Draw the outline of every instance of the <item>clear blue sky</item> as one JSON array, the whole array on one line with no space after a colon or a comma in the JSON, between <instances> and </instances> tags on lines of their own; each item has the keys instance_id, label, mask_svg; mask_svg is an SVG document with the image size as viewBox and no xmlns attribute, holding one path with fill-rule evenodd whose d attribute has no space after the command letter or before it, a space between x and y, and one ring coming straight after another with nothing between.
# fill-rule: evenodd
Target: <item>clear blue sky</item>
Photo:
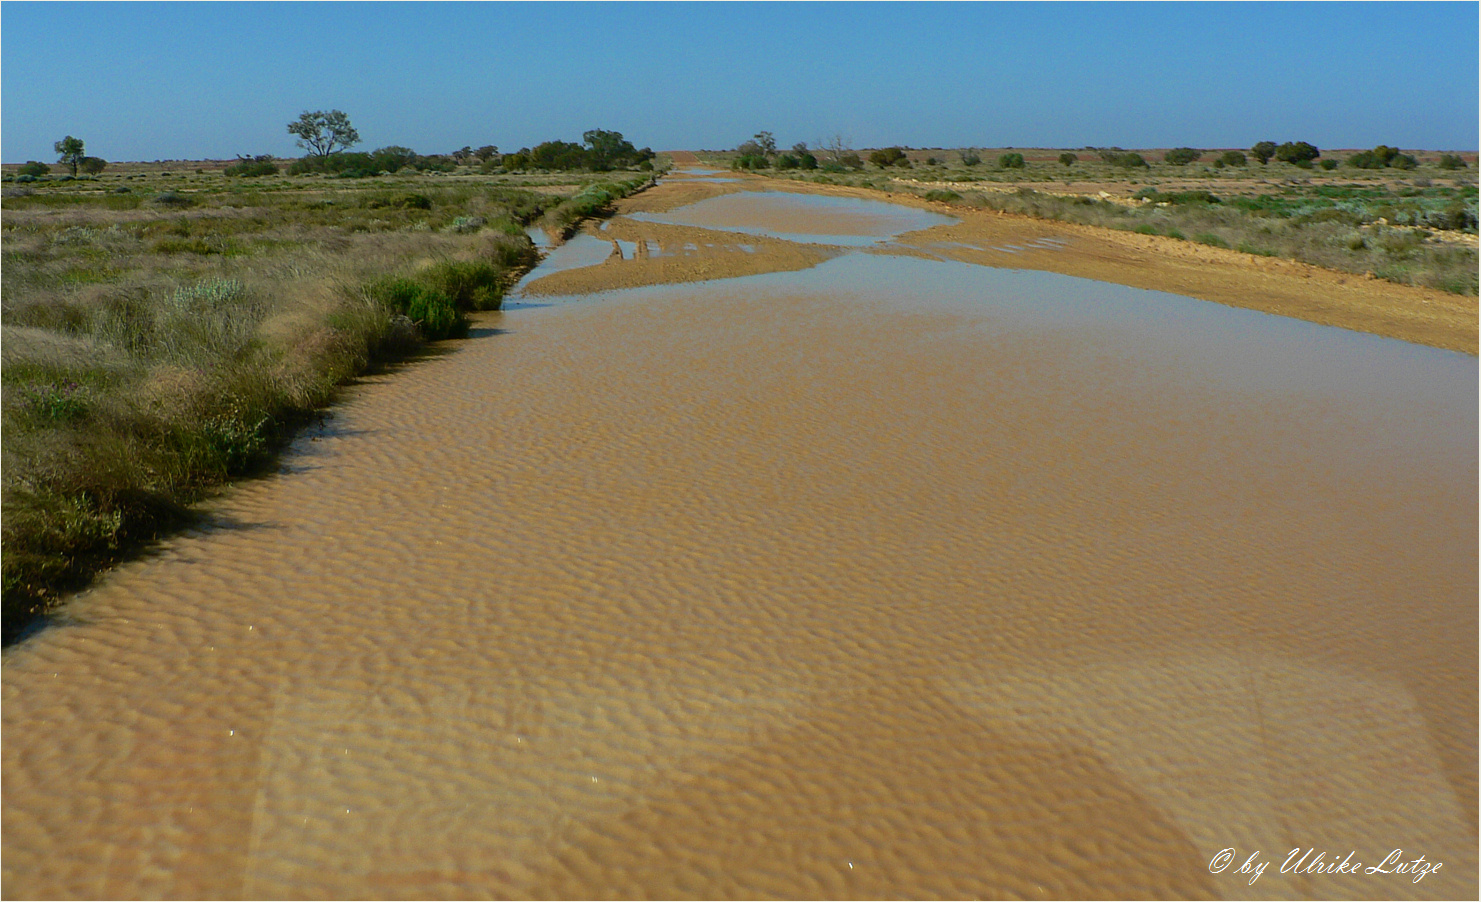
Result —
<instances>
[{"instance_id":1,"label":"clear blue sky","mask_svg":"<svg viewBox=\"0 0 1481 902\"><path fill-rule=\"evenodd\" d=\"M492 143L507 151L553 138L576 141L589 128L614 129L657 150L731 147L764 128L785 145L842 132L856 146L1005 146L1246 147L1259 140L1306 140L1326 149L1393 144L1409 149L1474 150L1478 145L1478 7L1477 3L825 4L289 3L10 3L0 5L0 159L55 159L51 144L68 133L85 139L88 152L112 160L231 158L237 153L299 155L285 124L304 110L342 108L359 130L366 150L397 143L427 154Z\"/></svg>"}]
</instances>

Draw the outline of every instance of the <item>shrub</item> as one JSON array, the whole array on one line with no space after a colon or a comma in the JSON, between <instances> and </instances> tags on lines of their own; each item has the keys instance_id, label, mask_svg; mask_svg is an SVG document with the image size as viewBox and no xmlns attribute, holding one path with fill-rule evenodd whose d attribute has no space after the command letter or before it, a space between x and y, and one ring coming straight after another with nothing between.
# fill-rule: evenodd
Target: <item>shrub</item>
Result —
<instances>
[{"instance_id":1,"label":"shrub","mask_svg":"<svg viewBox=\"0 0 1481 902\"><path fill-rule=\"evenodd\" d=\"M1392 168L1403 170L1412 170L1418 167L1418 161L1413 155L1399 153L1395 155L1388 165Z\"/></svg>"},{"instance_id":2,"label":"shrub","mask_svg":"<svg viewBox=\"0 0 1481 902\"><path fill-rule=\"evenodd\" d=\"M50 167L48 164L36 161L29 161L19 168L18 174L22 176L30 176L34 179L46 175L50 173Z\"/></svg>"},{"instance_id":3,"label":"shrub","mask_svg":"<svg viewBox=\"0 0 1481 902\"><path fill-rule=\"evenodd\" d=\"M1442 154L1437 164L1438 168L1445 170L1459 170L1467 168L1467 165L1463 158L1456 154L1447 153Z\"/></svg>"},{"instance_id":4,"label":"shrub","mask_svg":"<svg viewBox=\"0 0 1481 902\"><path fill-rule=\"evenodd\" d=\"M1318 148L1306 142L1286 142L1277 147L1274 155L1276 159L1290 163L1307 162L1317 159L1320 155Z\"/></svg>"},{"instance_id":5,"label":"shrub","mask_svg":"<svg viewBox=\"0 0 1481 902\"><path fill-rule=\"evenodd\" d=\"M82 158L79 165L83 172L90 175L97 175L102 173L107 167L107 162L101 158L93 156L87 156Z\"/></svg>"},{"instance_id":6,"label":"shrub","mask_svg":"<svg viewBox=\"0 0 1481 902\"><path fill-rule=\"evenodd\" d=\"M965 167L974 167L980 164L981 160L980 156L971 150L960 153L961 161Z\"/></svg>"},{"instance_id":7,"label":"shrub","mask_svg":"<svg viewBox=\"0 0 1481 902\"><path fill-rule=\"evenodd\" d=\"M1167 151L1164 155L1164 160L1169 163L1175 165L1186 165L1199 159L1203 153L1199 150L1188 147L1179 147Z\"/></svg>"},{"instance_id":8,"label":"shrub","mask_svg":"<svg viewBox=\"0 0 1481 902\"><path fill-rule=\"evenodd\" d=\"M468 321L448 297L435 289L406 278L386 278L370 284L365 291L373 299L385 305L393 312L403 315L413 322L424 337L430 341L467 335Z\"/></svg>"},{"instance_id":9,"label":"shrub","mask_svg":"<svg viewBox=\"0 0 1481 902\"><path fill-rule=\"evenodd\" d=\"M744 154L735 159L731 167L738 170L757 170L770 168L770 162L764 154Z\"/></svg>"},{"instance_id":10,"label":"shrub","mask_svg":"<svg viewBox=\"0 0 1481 902\"><path fill-rule=\"evenodd\" d=\"M1079 159L1078 155L1072 152L1064 152L1059 155L1058 160L1061 164L1068 167L1076 163Z\"/></svg>"},{"instance_id":11,"label":"shrub","mask_svg":"<svg viewBox=\"0 0 1481 902\"><path fill-rule=\"evenodd\" d=\"M811 153L804 150L798 153L799 168L803 170L816 170L818 167L818 162L816 156ZM645 162L646 167L651 170L651 163ZM643 168L643 165L638 168Z\"/></svg>"},{"instance_id":12,"label":"shrub","mask_svg":"<svg viewBox=\"0 0 1481 902\"><path fill-rule=\"evenodd\" d=\"M1012 152L1001 154L998 160L999 167L1003 169L1021 169L1025 168L1025 161L1022 153Z\"/></svg>"},{"instance_id":13,"label":"shrub","mask_svg":"<svg viewBox=\"0 0 1481 902\"><path fill-rule=\"evenodd\" d=\"M1127 169L1144 168L1149 168L1149 164L1140 154L1133 152L1120 152L1104 155L1107 162L1114 166Z\"/></svg>"},{"instance_id":14,"label":"shrub","mask_svg":"<svg viewBox=\"0 0 1481 902\"><path fill-rule=\"evenodd\" d=\"M195 203L193 199L176 191L168 190L158 194L151 200L156 204L167 207L182 208L191 206Z\"/></svg>"},{"instance_id":15,"label":"shrub","mask_svg":"<svg viewBox=\"0 0 1481 902\"><path fill-rule=\"evenodd\" d=\"M941 189L936 189L927 192L924 196L924 199L935 202L948 203L961 200L961 195L954 191Z\"/></svg>"},{"instance_id":16,"label":"shrub","mask_svg":"<svg viewBox=\"0 0 1481 902\"><path fill-rule=\"evenodd\" d=\"M30 183L35 182L39 179L37 176L30 174L20 174L14 180L18 183Z\"/></svg>"},{"instance_id":17,"label":"shrub","mask_svg":"<svg viewBox=\"0 0 1481 902\"><path fill-rule=\"evenodd\" d=\"M261 155L250 159L244 158L237 163L225 168L224 175L232 177L254 177L277 175L280 169L269 155Z\"/></svg>"},{"instance_id":18,"label":"shrub","mask_svg":"<svg viewBox=\"0 0 1481 902\"><path fill-rule=\"evenodd\" d=\"M941 161L937 158L933 156L928 156L925 161L925 165L932 166L937 166L941 164Z\"/></svg>"},{"instance_id":19,"label":"shrub","mask_svg":"<svg viewBox=\"0 0 1481 902\"><path fill-rule=\"evenodd\" d=\"M909 162L901 147L892 147L873 151L869 157L869 162L882 169L894 166L901 166Z\"/></svg>"},{"instance_id":20,"label":"shrub","mask_svg":"<svg viewBox=\"0 0 1481 902\"><path fill-rule=\"evenodd\" d=\"M784 153L777 157L776 165L776 169L781 170L788 170L800 168L800 160L796 157L788 153Z\"/></svg>"},{"instance_id":21,"label":"shrub","mask_svg":"<svg viewBox=\"0 0 1481 902\"><path fill-rule=\"evenodd\" d=\"M1243 152L1236 150L1225 151L1217 160L1227 166L1247 166L1247 157Z\"/></svg>"},{"instance_id":22,"label":"shrub","mask_svg":"<svg viewBox=\"0 0 1481 902\"><path fill-rule=\"evenodd\" d=\"M1251 151L1251 155L1262 165L1266 165L1271 158L1275 155L1277 149L1277 145L1270 141L1261 141L1252 146Z\"/></svg>"},{"instance_id":23,"label":"shrub","mask_svg":"<svg viewBox=\"0 0 1481 902\"><path fill-rule=\"evenodd\" d=\"M1335 170L1339 164L1337 160L1328 158L1320 161L1320 165L1323 170L1330 171Z\"/></svg>"},{"instance_id":24,"label":"shrub","mask_svg":"<svg viewBox=\"0 0 1481 902\"><path fill-rule=\"evenodd\" d=\"M458 311L497 310L501 306L503 290L501 270L488 262L467 262L451 260L442 260L429 267L420 274L420 279L431 288L449 299Z\"/></svg>"},{"instance_id":25,"label":"shrub","mask_svg":"<svg viewBox=\"0 0 1481 902\"><path fill-rule=\"evenodd\" d=\"M864 167L864 161L860 158L858 154L850 152L841 155L838 160L839 164L844 167L854 170L862 170Z\"/></svg>"}]
</instances>

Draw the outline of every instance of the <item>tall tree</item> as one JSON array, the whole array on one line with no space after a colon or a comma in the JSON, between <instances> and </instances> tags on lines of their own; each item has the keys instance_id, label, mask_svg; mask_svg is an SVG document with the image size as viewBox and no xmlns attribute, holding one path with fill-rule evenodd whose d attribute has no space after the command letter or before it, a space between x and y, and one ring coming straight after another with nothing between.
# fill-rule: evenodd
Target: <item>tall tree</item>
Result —
<instances>
[{"instance_id":1,"label":"tall tree","mask_svg":"<svg viewBox=\"0 0 1481 902\"><path fill-rule=\"evenodd\" d=\"M69 135L63 139L54 143L54 150L59 156L59 162L69 165L73 176L77 175L78 167L85 155L84 144L83 140Z\"/></svg>"},{"instance_id":2,"label":"tall tree","mask_svg":"<svg viewBox=\"0 0 1481 902\"><path fill-rule=\"evenodd\" d=\"M340 149L345 149L361 141L360 137L344 112L337 110L303 112L297 121L288 123L287 128L289 133L298 136L297 144L315 155L326 157Z\"/></svg>"}]
</instances>

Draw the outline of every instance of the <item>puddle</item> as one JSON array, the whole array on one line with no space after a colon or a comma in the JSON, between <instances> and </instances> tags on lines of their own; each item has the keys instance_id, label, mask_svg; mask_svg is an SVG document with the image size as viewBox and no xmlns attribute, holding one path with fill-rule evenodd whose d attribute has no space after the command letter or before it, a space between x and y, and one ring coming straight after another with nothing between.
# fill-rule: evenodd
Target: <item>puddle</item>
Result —
<instances>
[{"instance_id":1,"label":"puddle","mask_svg":"<svg viewBox=\"0 0 1481 902\"><path fill-rule=\"evenodd\" d=\"M1220 848L1278 857L1298 842L1377 862L1395 847L1446 866L1426 877L1264 875L1270 896L1476 897L1478 368L1476 358L1184 298L1056 275L850 252L800 271L584 295L478 317L475 339L347 389L330 430L298 448L282 475L239 484L211 506L218 520L110 573L68 609L73 623L45 630L7 653L3 667L4 875L8 895L33 896L1199 897L1247 893L1246 880L1208 871ZM776 200L706 208L733 195L674 211L722 227L877 242L921 225L898 211ZM552 250L536 273L604 263L612 241L583 234Z\"/></svg>"}]
</instances>

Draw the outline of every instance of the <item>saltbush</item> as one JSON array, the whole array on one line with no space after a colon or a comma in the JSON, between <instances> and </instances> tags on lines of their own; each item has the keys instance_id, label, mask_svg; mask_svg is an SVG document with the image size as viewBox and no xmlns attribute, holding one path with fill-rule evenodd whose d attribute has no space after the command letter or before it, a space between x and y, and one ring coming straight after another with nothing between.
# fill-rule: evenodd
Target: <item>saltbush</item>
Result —
<instances>
[{"instance_id":1,"label":"saltbush","mask_svg":"<svg viewBox=\"0 0 1481 902\"><path fill-rule=\"evenodd\" d=\"M1021 169L1025 168L1025 161L1022 153L1012 152L1001 154L998 160L999 167L1003 169Z\"/></svg>"},{"instance_id":2,"label":"saltbush","mask_svg":"<svg viewBox=\"0 0 1481 902\"><path fill-rule=\"evenodd\" d=\"M50 174L50 166L45 163L34 161L29 161L20 167L18 171L18 175L25 176L31 176L33 179Z\"/></svg>"},{"instance_id":3,"label":"saltbush","mask_svg":"<svg viewBox=\"0 0 1481 902\"><path fill-rule=\"evenodd\" d=\"M1189 147L1181 147L1168 150L1164 155L1164 159L1167 163L1175 165L1186 165L1196 161L1202 156L1202 151Z\"/></svg>"}]
</instances>

